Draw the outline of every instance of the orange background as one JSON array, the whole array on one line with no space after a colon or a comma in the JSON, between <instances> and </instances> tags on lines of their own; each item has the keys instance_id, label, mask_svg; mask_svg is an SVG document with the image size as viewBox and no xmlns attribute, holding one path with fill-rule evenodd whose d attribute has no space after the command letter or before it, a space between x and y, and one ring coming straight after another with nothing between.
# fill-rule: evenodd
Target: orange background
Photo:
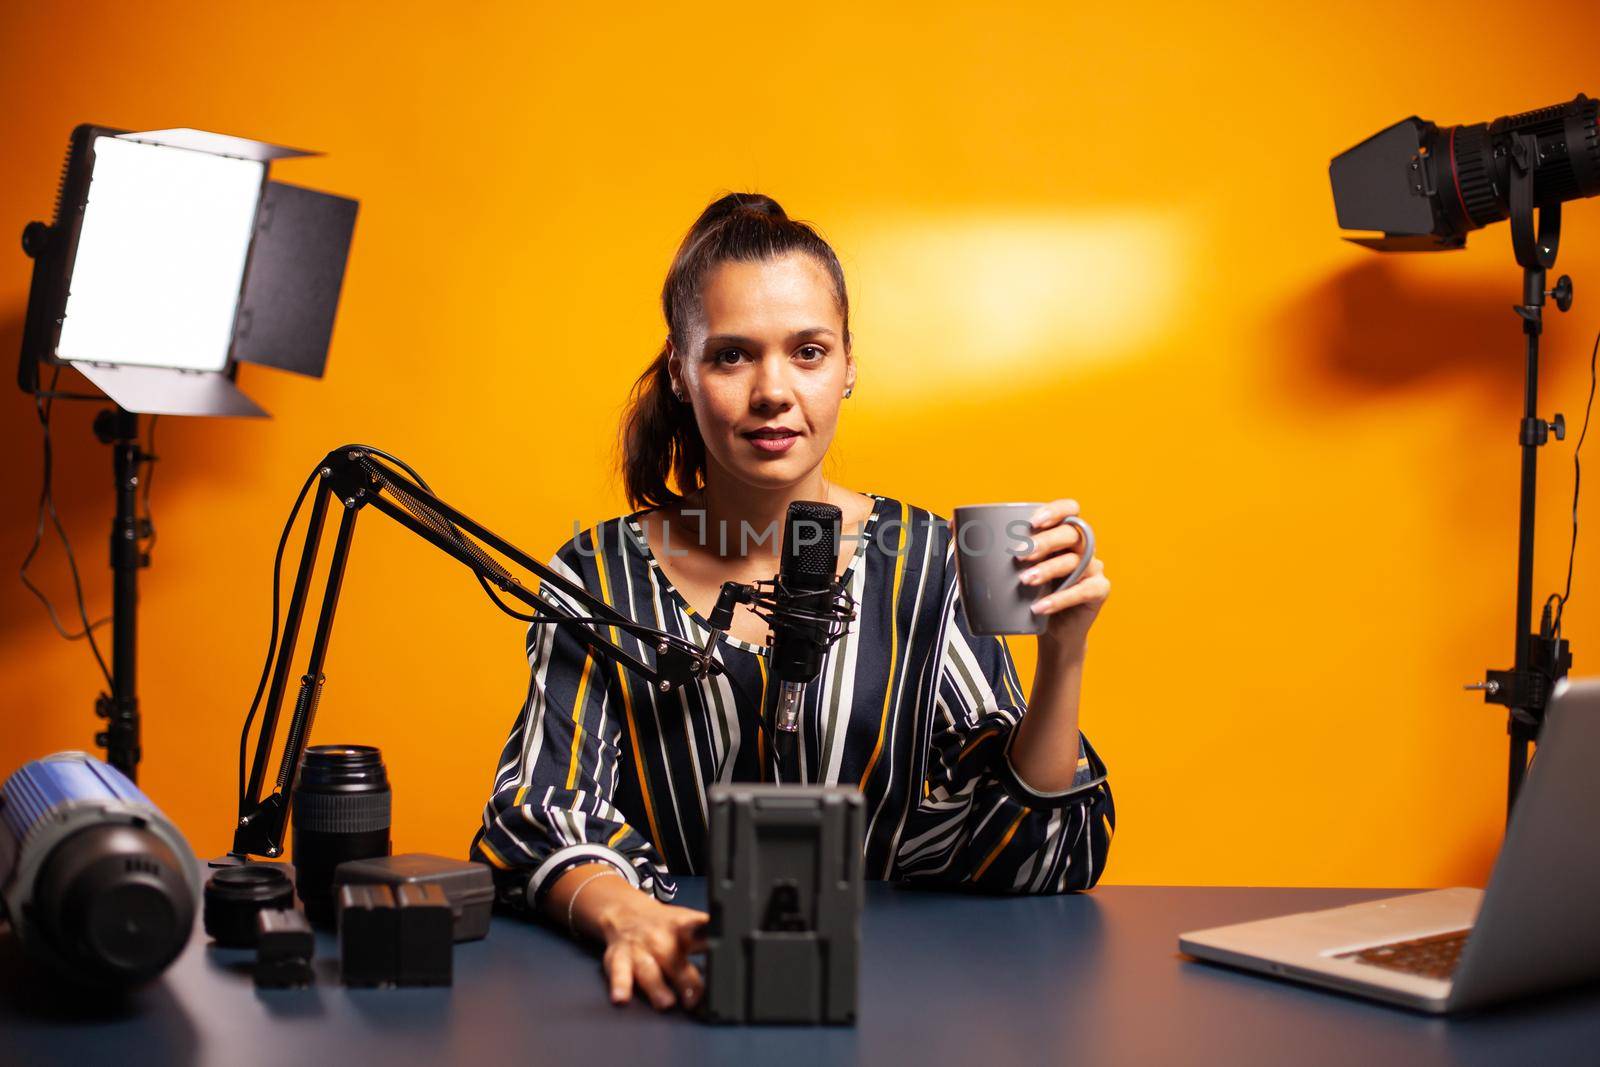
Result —
<instances>
[{"instance_id":1,"label":"orange background","mask_svg":"<svg viewBox=\"0 0 1600 1067\"><path fill-rule=\"evenodd\" d=\"M447 499L544 559L573 530L625 510L610 448L626 388L661 344L659 287L676 242L704 204L729 188L767 191L837 244L852 287L861 375L829 461L833 478L947 513L959 503L1075 495L1096 526L1116 589L1092 636L1082 721L1112 769L1120 822L1106 881L1416 886L1482 883L1501 835L1505 715L1459 687L1511 662L1522 344L1511 306L1521 289L1505 225L1477 235L1461 255L1383 258L1339 241L1325 170L1330 156L1405 115L1470 123L1591 93L1597 12L1583 8L1538 42L1505 26L1503 4L1466 0L1408 5L1363 0L1337 5L909 5L809 4L780 15L752 6L613 5L604 19L546 5L264 5L252 11L166 4L6 5L0 229L48 217L68 131L81 120L139 129L187 125L324 150L327 157L279 165L276 177L359 198L362 204L327 377L319 382L249 367L240 380L276 416L268 422L163 419L153 500L160 537L142 583L143 784L207 856L226 849L234 810L236 738L266 646L270 557L295 488L328 447L359 439L413 462ZM358 530L315 739L380 743L396 786L396 849L463 853L527 681L520 625L493 612L465 571L379 516ZM18 582L0 582L1 766L91 741L97 676L85 646L62 642ZM1572 435L1542 453L1537 604L1564 579L1575 441L1600 300L1600 205L1570 205L1560 266L1578 279L1574 313L1551 317L1541 413L1566 412ZM92 404L57 407L57 490L97 615L109 609L110 454L89 433ZM32 532L40 442L29 399L5 390L0 561L20 562ZM0 261L0 358L18 351L30 266L9 237ZM1582 674L1600 645L1594 554L1581 554L1568 629ZM35 570L62 606L71 604L64 560L50 547ZM1031 677L1034 649L1013 638L1020 669ZM1588 530L1600 521L1594 490L1582 505Z\"/></svg>"}]
</instances>

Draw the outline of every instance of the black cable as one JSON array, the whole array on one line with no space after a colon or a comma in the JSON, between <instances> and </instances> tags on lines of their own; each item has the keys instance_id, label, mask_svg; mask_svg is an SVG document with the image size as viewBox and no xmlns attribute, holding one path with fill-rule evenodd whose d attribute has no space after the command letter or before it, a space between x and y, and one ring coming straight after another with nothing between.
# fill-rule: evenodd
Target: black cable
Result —
<instances>
[{"instance_id":1,"label":"black cable","mask_svg":"<svg viewBox=\"0 0 1600 1067\"><path fill-rule=\"evenodd\" d=\"M1580 453L1586 436L1596 390L1596 360L1600 353L1600 333L1598 333L1591 354L1591 386L1586 405L1582 429L1574 450L1574 486L1572 520L1572 536L1569 551L1569 562L1564 592L1557 598L1552 634L1557 642L1560 638L1564 608L1570 598L1578 533L1578 505L1581 480Z\"/></svg>"},{"instance_id":2,"label":"black cable","mask_svg":"<svg viewBox=\"0 0 1600 1067\"><path fill-rule=\"evenodd\" d=\"M70 542L53 500L53 444L50 427L55 388L61 371L58 365L53 372L49 393L35 396L36 413L42 430L42 483L37 513L34 539L19 569L19 577L23 584L44 606L57 632L67 640L86 639L109 689L115 689L110 671L94 637L94 630L112 620L108 616L90 624L85 604L81 579ZM48 597L30 581L27 573L43 539L44 523L47 513L64 549L72 579L76 604L82 629L75 633L67 631Z\"/></svg>"},{"instance_id":3,"label":"black cable","mask_svg":"<svg viewBox=\"0 0 1600 1067\"><path fill-rule=\"evenodd\" d=\"M239 809L242 817L245 797L245 766L249 732L258 711L269 677L277 646L280 600L281 565L288 538L306 495L318 477L321 465L307 477L298 495L280 537L274 560L272 587L272 619L269 637L269 645L259 684L240 734L239 769Z\"/></svg>"},{"instance_id":4,"label":"black cable","mask_svg":"<svg viewBox=\"0 0 1600 1067\"><path fill-rule=\"evenodd\" d=\"M82 640L85 635L83 631L69 633L61 623L53 605L46 595L32 583L27 574L34 558L42 543L47 507L53 503L52 487L53 477L53 466L51 440L48 424L50 405L46 404L40 415L44 433L43 454L43 467L40 496L37 506L34 538L19 568L19 577L23 584L45 607L56 630L66 640ZM101 619L93 625L97 627L110 620ZM35 403L39 405L39 395Z\"/></svg>"}]
</instances>

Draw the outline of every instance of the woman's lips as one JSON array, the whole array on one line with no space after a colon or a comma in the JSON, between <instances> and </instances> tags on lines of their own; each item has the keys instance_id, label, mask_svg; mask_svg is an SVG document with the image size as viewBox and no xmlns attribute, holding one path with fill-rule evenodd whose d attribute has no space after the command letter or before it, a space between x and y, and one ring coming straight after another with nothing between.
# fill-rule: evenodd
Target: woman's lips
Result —
<instances>
[{"instance_id":1,"label":"woman's lips","mask_svg":"<svg viewBox=\"0 0 1600 1067\"><path fill-rule=\"evenodd\" d=\"M745 435L747 440L751 442L758 450L770 454L782 454L787 452L799 438L798 433L778 436Z\"/></svg>"}]
</instances>

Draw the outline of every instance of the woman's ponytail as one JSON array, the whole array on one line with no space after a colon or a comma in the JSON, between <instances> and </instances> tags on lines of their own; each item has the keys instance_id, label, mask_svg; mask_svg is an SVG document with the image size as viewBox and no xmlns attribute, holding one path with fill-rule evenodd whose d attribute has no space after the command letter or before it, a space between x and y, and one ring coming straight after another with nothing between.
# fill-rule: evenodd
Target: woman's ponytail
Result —
<instances>
[{"instance_id":1,"label":"woman's ponytail","mask_svg":"<svg viewBox=\"0 0 1600 1067\"><path fill-rule=\"evenodd\" d=\"M632 508L657 507L680 498L670 487L669 477L673 475L686 492L703 484L705 465L704 447L691 404L673 396L668 368L669 349L665 344L654 360L635 382L622 425L622 468L625 490Z\"/></svg>"}]
</instances>

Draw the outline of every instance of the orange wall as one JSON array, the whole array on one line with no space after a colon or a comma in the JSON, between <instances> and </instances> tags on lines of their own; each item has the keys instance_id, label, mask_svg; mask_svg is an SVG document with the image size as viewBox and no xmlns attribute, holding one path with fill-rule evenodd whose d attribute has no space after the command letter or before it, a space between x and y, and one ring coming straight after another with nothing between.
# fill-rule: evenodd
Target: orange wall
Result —
<instances>
[{"instance_id":1,"label":"orange wall","mask_svg":"<svg viewBox=\"0 0 1600 1067\"><path fill-rule=\"evenodd\" d=\"M271 5L249 13L206 4L7 5L2 14L0 231L48 214L68 130L82 120L141 129L188 125L326 150L327 157L282 165L277 176L363 201L328 376L319 382L248 368L242 381L276 416L271 422L165 420L153 496L159 535L142 600L146 787L208 856L224 850L233 813L235 740L265 649L270 555L294 489L326 448L356 439L398 451L464 510L544 557L573 530L624 510L609 448L624 390L660 344L659 284L677 239L708 200L728 188L766 190L836 241L853 285L861 379L834 448L834 477L947 513L958 503L1076 495L1096 525L1117 588L1093 634L1083 722L1113 770L1120 820L1108 881L1423 886L1481 881L1497 845L1503 804L1504 716L1459 687L1510 661L1521 341L1510 306L1520 289L1504 225L1452 257L1385 259L1338 241L1325 173L1329 156L1404 115L1472 122L1597 91L1591 48L1600 14L1583 7L1527 61L1509 59L1503 4L1466 0L1409 5L1201 5L1160 1L1138 6L923 4L869 14L858 4L810 4L769 15L759 5L611 7L608 20L546 5ZM521 627L490 610L464 570L375 517L359 529L316 738L381 743L396 783L396 848L460 853L475 826L497 752L526 686ZM85 648L61 642L18 582L0 581L1 766L91 740L96 677ZM1540 598L1564 578L1572 453L1600 306L1600 204L1569 210L1561 267L1578 278L1576 310L1551 323L1542 413L1565 410L1575 432L1543 455ZM108 608L109 459L80 404L58 410L58 493L97 609ZM3 390L0 561L19 562L31 533L39 449L29 401ZM30 267L9 238L0 257L0 358L20 340ZM1594 554L1581 555L1569 627L1581 674L1600 649ZM1386 46L1375 27L1399 21L1439 48ZM39 568L60 603L70 591L55 548ZM1600 491L1583 501L1585 529L1600 528ZM1031 676L1032 648L1014 639L1020 667Z\"/></svg>"}]
</instances>

